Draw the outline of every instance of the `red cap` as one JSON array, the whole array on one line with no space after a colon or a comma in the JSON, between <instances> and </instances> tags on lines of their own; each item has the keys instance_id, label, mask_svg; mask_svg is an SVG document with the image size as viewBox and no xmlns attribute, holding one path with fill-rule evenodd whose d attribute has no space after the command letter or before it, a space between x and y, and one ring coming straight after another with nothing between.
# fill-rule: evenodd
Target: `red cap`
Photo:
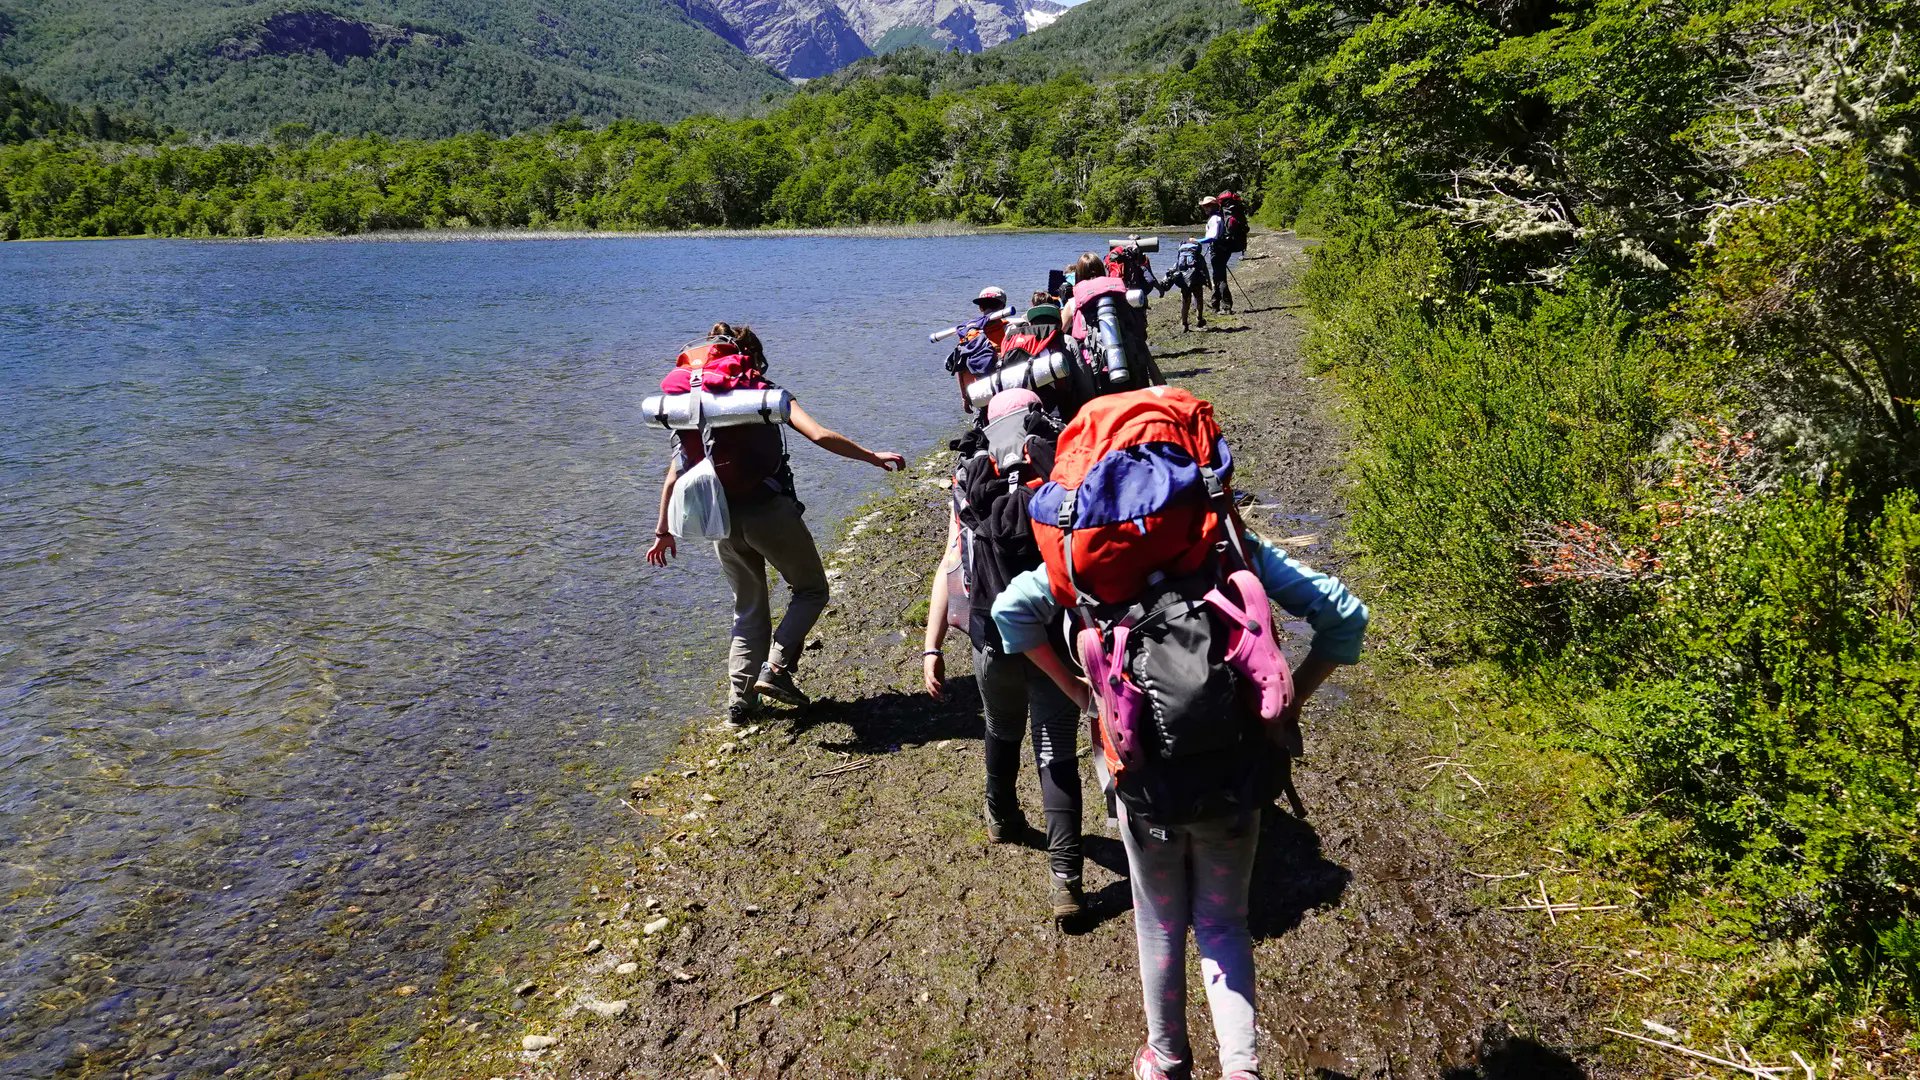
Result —
<instances>
[{"instance_id":1,"label":"red cap","mask_svg":"<svg viewBox=\"0 0 1920 1080\"><path fill-rule=\"evenodd\" d=\"M1219 201L1239 201L1240 198L1238 194L1230 190L1220 192L1218 197Z\"/></svg>"}]
</instances>

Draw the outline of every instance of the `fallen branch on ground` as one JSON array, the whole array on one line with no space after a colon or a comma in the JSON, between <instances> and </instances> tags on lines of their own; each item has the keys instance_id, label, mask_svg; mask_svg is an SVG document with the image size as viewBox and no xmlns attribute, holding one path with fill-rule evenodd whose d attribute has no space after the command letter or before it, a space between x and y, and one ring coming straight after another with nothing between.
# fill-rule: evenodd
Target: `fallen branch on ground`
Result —
<instances>
[{"instance_id":1,"label":"fallen branch on ground","mask_svg":"<svg viewBox=\"0 0 1920 1080\"><path fill-rule=\"evenodd\" d=\"M1604 1031L1642 1043L1664 1049L1694 1059L1722 1066L1762 1080L1778 1080L1780 1075L1791 1070L1784 1066L1749 1065L1712 1055L1675 1043L1645 1037L1629 1032L1605 1026ZM1813 1077L1811 1067L1807 1065L1807 1076Z\"/></svg>"},{"instance_id":2,"label":"fallen branch on ground","mask_svg":"<svg viewBox=\"0 0 1920 1080\"><path fill-rule=\"evenodd\" d=\"M829 778L869 768L873 762L868 758L861 758L811 775L813 779Z\"/></svg>"}]
</instances>

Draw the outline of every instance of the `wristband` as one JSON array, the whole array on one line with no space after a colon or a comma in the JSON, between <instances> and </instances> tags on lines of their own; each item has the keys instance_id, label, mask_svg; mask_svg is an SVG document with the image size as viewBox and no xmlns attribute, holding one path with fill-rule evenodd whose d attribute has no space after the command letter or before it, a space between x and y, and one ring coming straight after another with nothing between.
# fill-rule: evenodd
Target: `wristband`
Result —
<instances>
[{"instance_id":1,"label":"wristband","mask_svg":"<svg viewBox=\"0 0 1920 1080\"><path fill-rule=\"evenodd\" d=\"M670 531L656 531L653 535L657 538L665 538L671 535Z\"/></svg>"},{"instance_id":2,"label":"wristband","mask_svg":"<svg viewBox=\"0 0 1920 1080\"><path fill-rule=\"evenodd\" d=\"M922 657L932 656L944 656L943 650L937 649L929 649L927 650L923 650Z\"/></svg>"}]
</instances>

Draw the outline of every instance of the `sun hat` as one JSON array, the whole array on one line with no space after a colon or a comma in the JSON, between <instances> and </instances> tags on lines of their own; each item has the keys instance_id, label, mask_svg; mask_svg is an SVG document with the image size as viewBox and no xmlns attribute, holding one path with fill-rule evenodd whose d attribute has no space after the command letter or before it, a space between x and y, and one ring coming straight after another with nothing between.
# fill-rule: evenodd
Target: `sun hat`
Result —
<instances>
[{"instance_id":1,"label":"sun hat","mask_svg":"<svg viewBox=\"0 0 1920 1080\"><path fill-rule=\"evenodd\" d=\"M1056 304L1040 304L1029 308L1026 314L1027 322L1032 323L1059 323L1062 319L1062 312L1060 306Z\"/></svg>"},{"instance_id":2,"label":"sun hat","mask_svg":"<svg viewBox=\"0 0 1920 1080\"><path fill-rule=\"evenodd\" d=\"M979 304L991 301L1004 306L1007 296L1004 290L996 286L987 286L975 297L974 302Z\"/></svg>"},{"instance_id":3,"label":"sun hat","mask_svg":"<svg viewBox=\"0 0 1920 1080\"><path fill-rule=\"evenodd\" d=\"M989 423L1039 403L1041 399L1033 390L1021 387L1015 387L999 391L989 400L987 408L987 418Z\"/></svg>"},{"instance_id":4,"label":"sun hat","mask_svg":"<svg viewBox=\"0 0 1920 1080\"><path fill-rule=\"evenodd\" d=\"M1211 195L1206 195L1199 201L1199 205L1203 206L1218 203L1220 199Z\"/></svg>"}]
</instances>

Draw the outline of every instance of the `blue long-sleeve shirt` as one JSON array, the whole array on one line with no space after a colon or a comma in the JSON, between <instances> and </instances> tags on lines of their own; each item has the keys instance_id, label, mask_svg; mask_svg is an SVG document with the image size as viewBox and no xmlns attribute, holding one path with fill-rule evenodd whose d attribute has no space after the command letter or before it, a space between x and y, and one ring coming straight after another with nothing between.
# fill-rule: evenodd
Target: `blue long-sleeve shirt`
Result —
<instances>
[{"instance_id":1,"label":"blue long-sleeve shirt","mask_svg":"<svg viewBox=\"0 0 1920 1080\"><path fill-rule=\"evenodd\" d=\"M1309 653L1342 665L1358 661L1369 616L1366 606L1336 578L1313 569L1255 535L1247 534L1247 554L1251 569L1260 580L1269 598L1290 614L1307 622L1314 632ZM994 602L991 612L1008 655L1024 652L1046 642L1048 627L1059 617L1059 607L1049 588L1044 565L1015 576Z\"/></svg>"}]
</instances>

